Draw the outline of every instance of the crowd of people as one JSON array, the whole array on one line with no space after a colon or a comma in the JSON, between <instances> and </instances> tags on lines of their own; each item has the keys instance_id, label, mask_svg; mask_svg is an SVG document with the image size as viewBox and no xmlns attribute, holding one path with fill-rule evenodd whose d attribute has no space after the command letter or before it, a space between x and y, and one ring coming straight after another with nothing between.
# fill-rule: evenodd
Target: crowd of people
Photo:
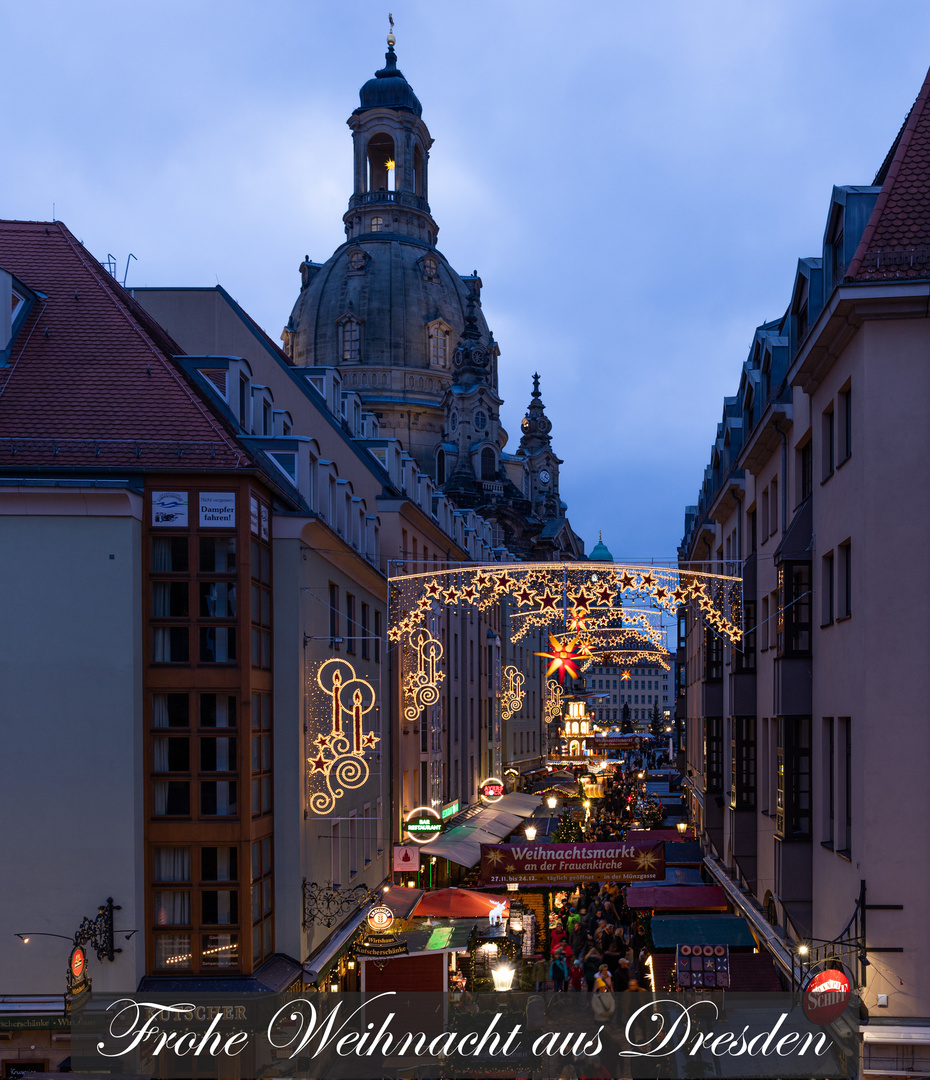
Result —
<instances>
[{"instance_id":1,"label":"crowd of people","mask_svg":"<svg viewBox=\"0 0 930 1080\"><path fill-rule=\"evenodd\" d=\"M566 895L554 913L550 933L550 961L538 956L532 973L537 991L549 986L556 991L597 992L636 991L649 988L646 944L642 925L625 904L620 884L588 883ZM624 840L627 827L636 822L636 810L645 787L643 771L665 764L663 755L646 751L605 780L605 796L597 810L591 813L582 827L582 838L588 842L606 842Z\"/></svg>"}]
</instances>

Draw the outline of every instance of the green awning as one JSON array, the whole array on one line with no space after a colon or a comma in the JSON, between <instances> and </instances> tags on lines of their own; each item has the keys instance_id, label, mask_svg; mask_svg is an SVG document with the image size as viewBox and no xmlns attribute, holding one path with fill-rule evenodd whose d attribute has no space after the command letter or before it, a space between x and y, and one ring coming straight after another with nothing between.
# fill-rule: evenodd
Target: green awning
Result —
<instances>
[{"instance_id":1,"label":"green awning","mask_svg":"<svg viewBox=\"0 0 930 1080\"><path fill-rule=\"evenodd\" d=\"M671 949L680 944L703 945L725 945L734 948L755 948L757 943L747 923L741 916L720 914L716 915L655 916L651 921L651 933L656 949Z\"/></svg>"}]
</instances>

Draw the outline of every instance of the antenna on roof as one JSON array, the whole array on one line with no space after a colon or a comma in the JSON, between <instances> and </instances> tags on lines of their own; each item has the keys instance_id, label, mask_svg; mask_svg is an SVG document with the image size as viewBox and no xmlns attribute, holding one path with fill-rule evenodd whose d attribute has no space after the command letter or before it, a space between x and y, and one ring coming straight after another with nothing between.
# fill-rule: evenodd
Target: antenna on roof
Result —
<instances>
[{"instance_id":1,"label":"antenna on roof","mask_svg":"<svg viewBox=\"0 0 930 1080\"><path fill-rule=\"evenodd\" d=\"M127 258L126 268L122 284L125 289L128 275L128 271L130 263L130 260L136 259L138 261L134 254L130 253Z\"/></svg>"},{"instance_id":2,"label":"antenna on roof","mask_svg":"<svg viewBox=\"0 0 930 1080\"><path fill-rule=\"evenodd\" d=\"M55 212L55 203L53 200L53 211L52 218L53 222L56 221Z\"/></svg>"},{"instance_id":3,"label":"antenna on roof","mask_svg":"<svg viewBox=\"0 0 930 1080\"><path fill-rule=\"evenodd\" d=\"M106 261L103 265L111 275L115 277L117 268L115 257L110 253L108 253Z\"/></svg>"}]
</instances>

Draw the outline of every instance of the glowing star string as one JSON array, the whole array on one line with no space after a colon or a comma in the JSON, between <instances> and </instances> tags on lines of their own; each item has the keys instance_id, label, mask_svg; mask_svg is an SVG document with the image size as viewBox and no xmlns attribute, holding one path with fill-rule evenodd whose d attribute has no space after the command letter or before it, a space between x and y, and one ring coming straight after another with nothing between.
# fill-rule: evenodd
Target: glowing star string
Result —
<instances>
[{"instance_id":1,"label":"glowing star string","mask_svg":"<svg viewBox=\"0 0 930 1080\"><path fill-rule=\"evenodd\" d=\"M350 663L337 657L324 661L319 667L315 677L309 680L310 717L323 723L324 730L313 739L314 748L308 759L308 798L310 809L318 815L329 814L346 792L363 786L370 774L366 753L374 749L381 737L364 729L364 718L373 710L376 703L376 694L371 684L358 676Z\"/></svg>"},{"instance_id":2,"label":"glowing star string","mask_svg":"<svg viewBox=\"0 0 930 1080\"><path fill-rule=\"evenodd\" d=\"M501 698L501 719L508 720L521 709L525 696L524 686L525 680L523 673L513 665L508 665L503 672L505 682Z\"/></svg>"},{"instance_id":3,"label":"glowing star string","mask_svg":"<svg viewBox=\"0 0 930 1080\"><path fill-rule=\"evenodd\" d=\"M518 563L485 565L390 577L388 639L393 645L412 644L404 685L405 716L439 700L442 648L425 627L443 609L486 611L505 602L509 608L510 642L518 642L538 627L564 633L566 628L585 639L593 632L627 633L591 652L564 656L545 655L567 673L564 664L589 666L599 657L617 655L626 664L635 664L634 653L661 665L662 661L652 654L666 653L662 614L677 616L683 605L712 632L737 646L741 639L742 580L737 577L672 568L613 563Z\"/></svg>"}]
</instances>

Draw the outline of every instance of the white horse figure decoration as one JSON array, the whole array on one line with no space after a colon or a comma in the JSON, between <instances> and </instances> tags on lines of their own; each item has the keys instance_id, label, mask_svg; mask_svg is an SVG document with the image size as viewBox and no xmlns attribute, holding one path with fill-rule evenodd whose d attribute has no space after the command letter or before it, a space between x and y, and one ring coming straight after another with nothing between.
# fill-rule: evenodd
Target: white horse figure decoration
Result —
<instances>
[{"instance_id":1,"label":"white horse figure decoration","mask_svg":"<svg viewBox=\"0 0 930 1080\"><path fill-rule=\"evenodd\" d=\"M489 925L495 925L500 924L503 920L504 909L506 901L501 901L494 906L489 912Z\"/></svg>"}]
</instances>

